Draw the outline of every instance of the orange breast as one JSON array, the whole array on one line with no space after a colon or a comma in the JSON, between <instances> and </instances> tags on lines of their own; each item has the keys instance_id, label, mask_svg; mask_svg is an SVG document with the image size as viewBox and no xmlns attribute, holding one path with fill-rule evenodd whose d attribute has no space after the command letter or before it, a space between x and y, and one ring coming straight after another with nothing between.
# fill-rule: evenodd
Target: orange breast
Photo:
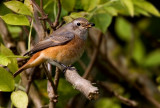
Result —
<instances>
[{"instance_id":1,"label":"orange breast","mask_svg":"<svg viewBox=\"0 0 160 108\"><path fill-rule=\"evenodd\" d=\"M64 45L52 47L46 49L42 51L42 53L46 59L56 60L57 61L66 65L69 65L73 63L78 59L79 59L81 55L82 55L84 51L85 41L81 39L77 36L76 35L74 39L73 39L68 43Z\"/></svg>"}]
</instances>

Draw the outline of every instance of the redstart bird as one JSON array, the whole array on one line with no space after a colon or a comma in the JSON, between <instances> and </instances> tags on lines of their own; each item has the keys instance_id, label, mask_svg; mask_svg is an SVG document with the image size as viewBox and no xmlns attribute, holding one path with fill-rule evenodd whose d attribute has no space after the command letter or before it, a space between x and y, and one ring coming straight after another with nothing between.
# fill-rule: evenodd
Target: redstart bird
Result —
<instances>
[{"instance_id":1,"label":"redstart bird","mask_svg":"<svg viewBox=\"0 0 160 108\"><path fill-rule=\"evenodd\" d=\"M38 65L46 61L56 66L62 70L67 68L70 65L80 58L84 51L85 43L85 42L87 38L88 28L89 28L95 25L94 24L89 22L84 18L78 18L63 26L55 31L48 37L36 44L33 49L32 49L23 56L27 55L31 56L31 57L26 64L23 65L18 71L14 73L14 77L15 77L24 70Z\"/></svg>"}]
</instances>

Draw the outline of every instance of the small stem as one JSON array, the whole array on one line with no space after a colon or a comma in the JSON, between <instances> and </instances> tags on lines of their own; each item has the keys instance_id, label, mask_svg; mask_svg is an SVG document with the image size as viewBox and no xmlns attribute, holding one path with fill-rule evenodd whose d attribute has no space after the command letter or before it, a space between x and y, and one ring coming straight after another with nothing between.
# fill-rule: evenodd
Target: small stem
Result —
<instances>
[{"instance_id":1,"label":"small stem","mask_svg":"<svg viewBox=\"0 0 160 108\"><path fill-rule=\"evenodd\" d=\"M56 18L53 24L53 29L56 30L56 26L57 27L59 23L58 19L59 20L61 12L61 4L60 0L57 0L58 4L58 13Z\"/></svg>"},{"instance_id":2,"label":"small stem","mask_svg":"<svg viewBox=\"0 0 160 108\"><path fill-rule=\"evenodd\" d=\"M28 79L28 83L26 87L26 93L29 94L30 87L33 80L33 76L35 71L35 67L34 69L32 69L31 73L29 75Z\"/></svg>"},{"instance_id":3,"label":"small stem","mask_svg":"<svg viewBox=\"0 0 160 108\"><path fill-rule=\"evenodd\" d=\"M59 81L60 75L60 70L57 66L56 68L54 80L54 83L56 91L57 91Z\"/></svg>"},{"instance_id":4,"label":"small stem","mask_svg":"<svg viewBox=\"0 0 160 108\"><path fill-rule=\"evenodd\" d=\"M32 19L30 27L30 30L28 40L28 52L30 49L31 38L31 34L33 25L33 17Z\"/></svg>"}]
</instances>

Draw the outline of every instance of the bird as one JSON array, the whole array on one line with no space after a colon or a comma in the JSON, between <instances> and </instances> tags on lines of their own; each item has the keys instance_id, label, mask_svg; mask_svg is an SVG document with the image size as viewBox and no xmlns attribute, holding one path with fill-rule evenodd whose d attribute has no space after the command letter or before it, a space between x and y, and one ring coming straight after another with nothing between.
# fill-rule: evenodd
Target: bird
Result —
<instances>
[{"instance_id":1,"label":"bird","mask_svg":"<svg viewBox=\"0 0 160 108\"><path fill-rule=\"evenodd\" d=\"M29 68L31 68L41 64L42 63L47 61L51 64L55 66L56 66L62 70L64 70L70 67L70 65L77 61L82 55L84 51L85 47L85 43L87 38L88 30L90 28L94 26L95 26L95 24L90 22L86 19L82 17L75 19L69 23L66 24L56 30L43 40L37 43L31 50L24 54L24 56L31 56L27 63L26 63L16 71L13 75L13 77L15 77L23 71Z\"/></svg>"}]
</instances>

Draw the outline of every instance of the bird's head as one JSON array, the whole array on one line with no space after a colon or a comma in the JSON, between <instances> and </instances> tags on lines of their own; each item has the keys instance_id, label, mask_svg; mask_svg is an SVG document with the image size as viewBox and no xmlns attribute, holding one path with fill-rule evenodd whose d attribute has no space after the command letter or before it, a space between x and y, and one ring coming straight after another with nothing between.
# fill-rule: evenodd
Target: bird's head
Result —
<instances>
[{"instance_id":1,"label":"bird's head","mask_svg":"<svg viewBox=\"0 0 160 108\"><path fill-rule=\"evenodd\" d=\"M87 29L93 26L95 26L95 24L94 23L90 23L87 19L83 18L78 18L74 20L73 19L72 23L75 29Z\"/></svg>"},{"instance_id":2,"label":"bird's head","mask_svg":"<svg viewBox=\"0 0 160 108\"><path fill-rule=\"evenodd\" d=\"M78 18L76 19L71 22L72 26L72 31L73 29L74 33L78 35L82 38L86 38L87 36L86 35L88 31L88 28L90 28L96 25L94 23L90 23L87 19L83 18Z\"/></svg>"}]
</instances>

